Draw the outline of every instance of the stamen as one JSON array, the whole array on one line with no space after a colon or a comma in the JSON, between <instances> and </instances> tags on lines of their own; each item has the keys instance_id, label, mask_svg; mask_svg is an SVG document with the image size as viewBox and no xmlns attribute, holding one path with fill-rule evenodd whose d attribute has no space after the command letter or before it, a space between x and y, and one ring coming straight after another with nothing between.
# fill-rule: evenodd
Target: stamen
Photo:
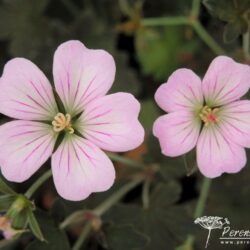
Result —
<instances>
[{"instance_id":1,"label":"stamen","mask_svg":"<svg viewBox=\"0 0 250 250\"><path fill-rule=\"evenodd\" d=\"M201 111L199 115L201 120L204 122L204 126L206 126L206 128L209 124L213 125L221 119L215 114L218 113L219 109L220 108L216 108L212 109L210 107L206 106L204 106Z\"/></svg>"},{"instance_id":2,"label":"stamen","mask_svg":"<svg viewBox=\"0 0 250 250\"><path fill-rule=\"evenodd\" d=\"M53 122L52 120L53 130L56 132L60 132L64 130L66 130L68 133L72 134L74 133L74 129L72 128L71 119L71 115L69 114L64 115L63 113L58 113L54 118Z\"/></svg>"}]
</instances>

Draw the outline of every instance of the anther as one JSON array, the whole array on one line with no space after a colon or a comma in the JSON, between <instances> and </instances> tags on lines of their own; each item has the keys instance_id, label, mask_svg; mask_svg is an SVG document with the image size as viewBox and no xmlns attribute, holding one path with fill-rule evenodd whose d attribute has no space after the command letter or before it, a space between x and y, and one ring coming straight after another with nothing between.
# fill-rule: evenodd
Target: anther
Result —
<instances>
[{"instance_id":1,"label":"anther","mask_svg":"<svg viewBox=\"0 0 250 250\"><path fill-rule=\"evenodd\" d=\"M64 115L63 113L58 113L54 118L53 122L52 120L53 130L56 132L60 132L64 130L72 134L74 133L74 129L72 128L71 119L71 115L69 114Z\"/></svg>"}]
</instances>

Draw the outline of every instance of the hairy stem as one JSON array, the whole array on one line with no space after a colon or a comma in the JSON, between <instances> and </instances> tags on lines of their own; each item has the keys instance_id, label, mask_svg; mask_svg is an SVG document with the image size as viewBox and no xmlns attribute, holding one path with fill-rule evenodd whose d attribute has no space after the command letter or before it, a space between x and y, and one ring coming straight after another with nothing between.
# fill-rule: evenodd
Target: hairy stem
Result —
<instances>
[{"instance_id":1,"label":"hairy stem","mask_svg":"<svg viewBox=\"0 0 250 250\"><path fill-rule=\"evenodd\" d=\"M47 171L35 181L27 191L26 191L25 195L29 200L31 197L40 186L47 180L52 176L52 173L51 169Z\"/></svg>"}]
</instances>

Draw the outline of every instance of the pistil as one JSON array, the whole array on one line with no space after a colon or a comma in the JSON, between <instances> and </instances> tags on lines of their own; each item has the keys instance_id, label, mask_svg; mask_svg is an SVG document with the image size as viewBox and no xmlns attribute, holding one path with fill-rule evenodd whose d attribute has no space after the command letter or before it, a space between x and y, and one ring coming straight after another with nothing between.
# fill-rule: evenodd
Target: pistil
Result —
<instances>
[{"instance_id":1,"label":"pistil","mask_svg":"<svg viewBox=\"0 0 250 250\"><path fill-rule=\"evenodd\" d=\"M219 109L220 108L215 108L213 109L207 106L204 106L199 114L201 120L204 122L204 126L206 126L206 127L211 124L212 125L213 125L220 120L217 113L218 113Z\"/></svg>"}]
</instances>

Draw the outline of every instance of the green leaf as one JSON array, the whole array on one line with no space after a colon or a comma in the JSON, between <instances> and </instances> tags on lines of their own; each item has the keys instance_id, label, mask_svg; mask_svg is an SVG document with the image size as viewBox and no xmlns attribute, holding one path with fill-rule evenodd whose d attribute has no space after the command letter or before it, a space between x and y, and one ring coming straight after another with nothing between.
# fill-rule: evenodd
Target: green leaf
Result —
<instances>
[{"instance_id":1,"label":"green leaf","mask_svg":"<svg viewBox=\"0 0 250 250\"><path fill-rule=\"evenodd\" d=\"M174 178L180 178L186 175L187 173L187 169L186 169L184 160L182 157L178 157L174 158L164 156L161 152L159 141L152 135L147 138L148 153L144 155L144 160L146 164L156 164L160 166L160 169L159 174L167 181L168 181Z\"/></svg>"},{"instance_id":2,"label":"green leaf","mask_svg":"<svg viewBox=\"0 0 250 250\"><path fill-rule=\"evenodd\" d=\"M31 209L29 209L28 212L28 220L29 226L34 235L41 241L45 241L45 239L42 233L39 225Z\"/></svg>"},{"instance_id":3,"label":"green leaf","mask_svg":"<svg viewBox=\"0 0 250 250\"><path fill-rule=\"evenodd\" d=\"M160 183L155 187L154 191L151 196L151 203L153 203L155 207L156 206L159 204L161 206L166 206L166 207L177 202L179 200L181 192L181 188L179 184L177 182L173 181L169 181L168 183Z\"/></svg>"},{"instance_id":4,"label":"green leaf","mask_svg":"<svg viewBox=\"0 0 250 250\"><path fill-rule=\"evenodd\" d=\"M46 240L46 242L43 241L43 242L36 239L28 245L25 249L26 250L69 250L71 249L66 235L64 231L59 230L58 226L56 225L54 221L47 213L40 211L36 211L36 217Z\"/></svg>"},{"instance_id":5,"label":"green leaf","mask_svg":"<svg viewBox=\"0 0 250 250\"><path fill-rule=\"evenodd\" d=\"M135 228L130 225L124 225L120 226L113 225L109 226L104 229L107 245L109 250L135 250L144 249L144 248L149 242L149 238L143 234L135 230Z\"/></svg>"},{"instance_id":6,"label":"green leaf","mask_svg":"<svg viewBox=\"0 0 250 250\"><path fill-rule=\"evenodd\" d=\"M159 117L160 113L160 111L154 101L151 100L141 101L141 109L140 116L139 118L142 124L146 131L151 132L154 121Z\"/></svg>"},{"instance_id":7,"label":"green leaf","mask_svg":"<svg viewBox=\"0 0 250 250\"><path fill-rule=\"evenodd\" d=\"M235 18L237 14L233 0L219 0L221 1L215 0L203 0L203 3L212 15L216 16L220 19L224 21L230 21L235 20Z\"/></svg>"},{"instance_id":8,"label":"green leaf","mask_svg":"<svg viewBox=\"0 0 250 250\"><path fill-rule=\"evenodd\" d=\"M8 240L0 240L0 249L3 250L11 250L16 249L18 242L17 240L10 239Z\"/></svg>"},{"instance_id":9,"label":"green leaf","mask_svg":"<svg viewBox=\"0 0 250 250\"><path fill-rule=\"evenodd\" d=\"M16 192L4 182L2 178L0 176L0 192L3 193L7 194L16 195Z\"/></svg>"},{"instance_id":10,"label":"green leaf","mask_svg":"<svg viewBox=\"0 0 250 250\"><path fill-rule=\"evenodd\" d=\"M168 249L172 250L186 239L187 235L193 232L194 227L193 223L193 219L188 216L187 212L182 206L173 205L178 201L180 193L180 187L174 182L170 182L156 187L153 192L150 199L150 204L148 209L143 209L142 207L135 205L118 205L114 207L108 212L104 218L104 220L109 221L118 225L132 225L137 230L150 238L149 244L142 249L144 250L153 250L151 249L164 250ZM124 238L128 238L128 235L124 236Z\"/></svg>"},{"instance_id":11,"label":"green leaf","mask_svg":"<svg viewBox=\"0 0 250 250\"><path fill-rule=\"evenodd\" d=\"M135 43L137 56L143 71L146 74L152 74L155 79L161 81L166 80L169 75L177 68L179 63L181 60L182 53L192 52L194 47L196 47L196 43L188 42L185 39L183 29L182 27L172 27L168 26L163 28L142 28L137 31L135 39Z\"/></svg>"},{"instance_id":12,"label":"green leaf","mask_svg":"<svg viewBox=\"0 0 250 250\"><path fill-rule=\"evenodd\" d=\"M217 17L223 21L227 22L224 32L223 36L225 42L231 42L235 40L240 35L244 33L248 30L249 24L250 1L248 0L219 0L221 1L213 0L203 0L204 4L211 14Z\"/></svg>"},{"instance_id":13,"label":"green leaf","mask_svg":"<svg viewBox=\"0 0 250 250\"><path fill-rule=\"evenodd\" d=\"M248 27L247 23L242 20L238 19L240 20L233 21L235 22L228 23L225 27L223 35L223 38L226 43L229 43L235 40L239 37L239 35L244 33L246 32Z\"/></svg>"},{"instance_id":14,"label":"green leaf","mask_svg":"<svg viewBox=\"0 0 250 250\"><path fill-rule=\"evenodd\" d=\"M12 195L2 195L4 196L0 196L0 212L6 212L10 207L15 200L16 197Z\"/></svg>"}]
</instances>

